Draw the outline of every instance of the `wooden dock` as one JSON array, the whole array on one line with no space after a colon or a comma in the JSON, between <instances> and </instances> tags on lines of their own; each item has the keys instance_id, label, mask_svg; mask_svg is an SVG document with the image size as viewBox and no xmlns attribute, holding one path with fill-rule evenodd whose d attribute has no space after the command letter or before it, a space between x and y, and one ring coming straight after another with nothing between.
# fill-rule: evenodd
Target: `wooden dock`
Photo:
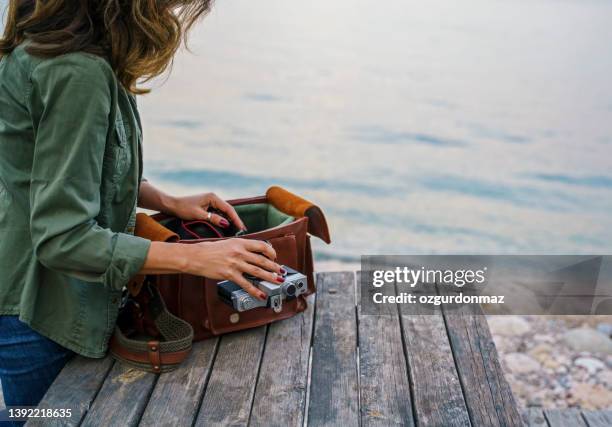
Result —
<instances>
[{"instance_id":1,"label":"wooden dock","mask_svg":"<svg viewBox=\"0 0 612 427\"><path fill-rule=\"evenodd\" d=\"M176 371L160 375L136 371L109 358L98 360L75 357L60 374L40 405L46 408L72 408L72 417L53 425L112 426L384 426L388 425L425 426L516 426L524 424L504 375L484 315L405 315L397 306L390 306L386 316L365 316L360 313L355 276L352 272L318 273L316 301L307 311L289 320L196 343L186 363ZM552 411L545 415L531 412L524 417L529 425L553 426L586 425L587 420L578 415L584 424L573 424ZM49 421L31 420L28 425L50 425ZM590 427L605 425L594 420Z\"/></svg>"},{"instance_id":2,"label":"wooden dock","mask_svg":"<svg viewBox=\"0 0 612 427\"><path fill-rule=\"evenodd\" d=\"M612 426L612 410L591 411L587 410L569 409L548 409L544 410L540 408L531 408L523 412L523 415L526 426L533 427L608 427Z\"/></svg>"}]
</instances>

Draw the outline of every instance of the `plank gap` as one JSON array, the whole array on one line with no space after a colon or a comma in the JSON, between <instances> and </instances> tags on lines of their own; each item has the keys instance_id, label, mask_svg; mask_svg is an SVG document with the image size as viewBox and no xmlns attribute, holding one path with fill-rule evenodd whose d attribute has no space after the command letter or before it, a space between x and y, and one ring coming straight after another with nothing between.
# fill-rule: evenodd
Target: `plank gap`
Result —
<instances>
[{"instance_id":1,"label":"plank gap","mask_svg":"<svg viewBox=\"0 0 612 427\"><path fill-rule=\"evenodd\" d=\"M483 348L482 341L482 335L478 326L478 324L474 330L477 336L476 345L477 343L477 352L481 362L483 366L486 366L485 353L489 349ZM500 394L501 390L497 387L493 387L491 375L491 372L487 369L485 369L485 376L490 393L493 399L497 394L502 402L504 397ZM498 419L504 419L503 410L500 414L499 409L501 409L498 405L494 405L496 415ZM491 342L493 339L491 335Z\"/></svg>"},{"instance_id":2,"label":"plank gap","mask_svg":"<svg viewBox=\"0 0 612 427\"><path fill-rule=\"evenodd\" d=\"M115 363L119 363L116 360L111 357L112 362L110 364L103 379L100 383L92 398L90 403L85 409L77 425L81 426L91 407L97 398L103 386L106 379L114 366Z\"/></svg>"},{"instance_id":3,"label":"plank gap","mask_svg":"<svg viewBox=\"0 0 612 427\"><path fill-rule=\"evenodd\" d=\"M523 413L522 419L526 427L548 427L549 425L546 419L542 408L538 407L528 407Z\"/></svg>"},{"instance_id":4,"label":"plank gap","mask_svg":"<svg viewBox=\"0 0 612 427\"><path fill-rule=\"evenodd\" d=\"M447 338L449 341L451 349L451 354L454 362L456 373L457 371L460 386L467 409L471 424L473 425L475 417L472 408L468 404L469 398L466 392L466 385L460 371L459 364L455 352L455 350L449 329L448 320L444 307L442 307L443 319L447 336ZM439 294L438 284L436 284L437 293Z\"/></svg>"},{"instance_id":5,"label":"plank gap","mask_svg":"<svg viewBox=\"0 0 612 427\"><path fill-rule=\"evenodd\" d=\"M303 427L307 427L308 423L308 415L310 399L310 391L311 387L310 386L311 382L312 370L312 346L310 347L309 360L307 379L307 386L304 407L304 415L302 425Z\"/></svg>"},{"instance_id":6,"label":"plank gap","mask_svg":"<svg viewBox=\"0 0 612 427\"><path fill-rule=\"evenodd\" d=\"M204 386L201 395L199 399L199 403L194 414L193 421L192 419L191 427L194 427L199 416L204 398L207 390L210 378L216 362L220 346L220 342L222 338L217 336L215 346L210 368L207 373Z\"/></svg>"},{"instance_id":7,"label":"plank gap","mask_svg":"<svg viewBox=\"0 0 612 427\"><path fill-rule=\"evenodd\" d=\"M468 403L469 399L468 395L466 391L466 385L460 371L459 364L455 352L455 350L449 328L448 320L444 304L442 303L440 312L442 316L443 321L447 339L450 345L451 353L459 382L461 390L467 411L469 419L470 424L474 426L474 421L475 417L473 411L471 407ZM440 284L436 282L435 288L436 290L436 295L440 296Z\"/></svg>"},{"instance_id":8,"label":"plank gap","mask_svg":"<svg viewBox=\"0 0 612 427\"><path fill-rule=\"evenodd\" d=\"M303 408L304 414L302 423L302 427L306 427L308 424L308 415L310 398L311 384L312 369L313 347L314 334L316 317L316 293L312 295L312 306L313 311L311 325L309 348L309 353L307 373L306 387L305 400ZM315 279L318 283L319 274L317 274Z\"/></svg>"},{"instance_id":9,"label":"plank gap","mask_svg":"<svg viewBox=\"0 0 612 427\"><path fill-rule=\"evenodd\" d=\"M582 417L588 426L589 427L608 427L612 425L612 410L586 410L581 412Z\"/></svg>"},{"instance_id":10,"label":"plank gap","mask_svg":"<svg viewBox=\"0 0 612 427\"><path fill-rule=\"evenodd\" d=\"M360 427L361 427L362 423L362 419L361 412L362 409L361 404L362 394L361 383L360 360L360 335L359 331L360 325L360 320L359 316L358 305L355 305L354 309L354 313L356 321L356 348L355 348L357 384L357 399L358 397L357 405L358 415L359 413L358 422Z\"/></svg>"},{"instance_id":11,"label":"plank gap","mask_svg":"<svg viewBox=\"0 0 612 427\"><path fill-rule=\"evenodd\" d=\"M253 407L256 395L260 377L262 365L264 360L264 357L266 352L268 337L270 329L270 324L265 325L265 331L262 350L260 354L260 358L255 379L255 383L252 394L250 407L248 420L246 425L250 425L253 413Z\"/></svg>"},{"instance_id":12,"label":"plank gap","mask_svg":"<svg viewBox=\"0 0 612 427\"><path fill-rule=\"evenodd\" d=\"M155 388L159 380L160 374L156 374L154 379L145 399L145 403L142 406L138 415L138 424L140 424L140 420L141 420L144 414L152 396Z\"/></svg>"},{"instance_id":13,"label":"plank gap","mask_svg":"<svg viewBox=\"0 0 612 427\"><path fill-rule=\"evenodd\" d=\"M397 312L400 331L400 335L408 379L410 394L411 409L414 421L416 425L419 425L419 421L415 404L414 378L410 366L408 359L408 355L407 351L408 345L405 337L406 333L404 329L404 323L402 320L402 315L399 304L395 304ZM399 293L397 282L394 282L394 288L396 295Z\"/></svg>"}]
</instances>

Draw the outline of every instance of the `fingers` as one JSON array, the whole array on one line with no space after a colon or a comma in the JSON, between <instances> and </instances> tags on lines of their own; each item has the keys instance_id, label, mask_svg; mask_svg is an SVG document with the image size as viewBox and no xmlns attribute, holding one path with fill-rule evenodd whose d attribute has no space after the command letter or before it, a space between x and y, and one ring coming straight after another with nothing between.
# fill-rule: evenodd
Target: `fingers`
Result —
<instances>
[{"instance_id":1,"label":"fingers","mask_svg":"<svg viewBox=\"0 0 612 427\"><path fill-rule=\"evenodd\" d=\"M277 274L282 275L281 266L269 259L264 256L251 252L247 252L244 257L246 262L260 268Z\"/></svg>"},{"instance_id":2,"label":"fingers","mask_svg":"<svg viewBox=\"0 0 612 427\"><path fill-rule=\"evenodd\" d=\"M252 296L261 300L266 300L267 298L266 294L253 285L250 281L245 278L240 274L235 274L231 279L234 283L238 284L238 285Z\"/></svg>"},{"instance_id":3,"label":"fingers","mask_svg":"<svg viewBox=\"0 0 612 427\"><path fill-rule=\"evenodd\" d=\"M248 274L262 280L273 283L279 284L284 282L284 278L271 271L266 270L250 263L244 262L239 266L240 274L236 274L230 279L233 281L252 296L261 300L266 300L267 298L266 294L259 289L244 277L242 273ZM260 258L264 257L259 256Z\"/></svg>"},{"instance_id":4,"label":"fingers","mask_svg":"<svg viewBox=\"0 0 612 427\"><path fill-rule=\"evenodd\" d=\"M251 252L260 253L264 256L271 260L275 260L277 256L275 251L271 245L265 242L259 240L255 240L245 239L245 246L247 250Z\"/></svg>"},{"instance_id":5,"label":"fingers","mask_svg":"<svg viewBox=\"0 0 612 427\"><path fill-rule=\"evenodd\" d=\"M214 194L211 194L211 202L212 206L227 215L230 221L234 223L236 227L242 230L246 230L246 227L235 210L234 207Z\"/></svg>"},{"instance_id":6,"label":"fingers","mask_svg":"<svg viewBox=\"0 0 612 427\"><path fill-rule=\"evenodd\" d=\"M210 220L208 220L208 212L207 212L205 217L209 222L222 228L227 228L231 225L230 224L227 219L226 219L220 215L213 213L210 216Z\"/></svg>"},{"instance_id":7,"label":"fingers","mask_svg":"<svg viewBox=\"0 0 612 427\"><path fill-rule=\"evenodd\" d=\"M244 272L259 279L269 282L277 284L284 282L284 278L271 271L265 270L257 266L247 263L246 263L241 266L241 268Z\"/></svg>"}]
</instances>

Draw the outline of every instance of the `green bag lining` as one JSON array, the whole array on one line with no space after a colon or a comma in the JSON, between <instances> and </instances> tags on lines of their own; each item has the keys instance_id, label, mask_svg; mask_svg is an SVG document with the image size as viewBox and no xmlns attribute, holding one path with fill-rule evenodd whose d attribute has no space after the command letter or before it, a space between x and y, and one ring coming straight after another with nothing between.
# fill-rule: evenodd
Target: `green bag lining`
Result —
<instances>
[{"instance_id":1,"label":"green bag lining","mask_svg":"<svg viewBox=\"0 0 612 427\"><path fill-rule=\"evenodd\" d=\"M270 204L266 203L257 203L255 204L248 204L235 206L235 209L239 216L246 226L249 233L257 232L283 225L291 223L295 218L288 215L280 211ZM166 224L174 218L171 218L160 221L161 225L168 225Z\"/></svg>"},{"instance_id":2,"label":"green bag lining","mask_svg":"<svg viewBox=\"0 0 612 427\"><path fill-rule=\"evenodd\" d=\"M291 223L294 219L294 218L280 211L270 204L266 203L259 203L255 204L248 204L235 206L236 211L246 226L249 233L257 232L283 225Z\"/></svg>"}]
</instances>

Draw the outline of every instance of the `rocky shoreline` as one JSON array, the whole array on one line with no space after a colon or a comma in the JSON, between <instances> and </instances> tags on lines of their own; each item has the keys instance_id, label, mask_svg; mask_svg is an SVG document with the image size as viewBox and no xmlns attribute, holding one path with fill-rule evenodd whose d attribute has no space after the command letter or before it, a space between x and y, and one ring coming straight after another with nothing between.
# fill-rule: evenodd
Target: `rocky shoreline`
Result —
<instances>
[{"instance_id":1,"label":"rocky shoreline","mask_svg":"<svg viewBox=\"0 0 612 427\"><path fill-rule=\"evenodd\" d=\"M571 407L588 410L612 409L612 316L488 316L488 321L501 361L504 371L521 408L535 407L564 409Z\"/></svg>"}]
</instances>

